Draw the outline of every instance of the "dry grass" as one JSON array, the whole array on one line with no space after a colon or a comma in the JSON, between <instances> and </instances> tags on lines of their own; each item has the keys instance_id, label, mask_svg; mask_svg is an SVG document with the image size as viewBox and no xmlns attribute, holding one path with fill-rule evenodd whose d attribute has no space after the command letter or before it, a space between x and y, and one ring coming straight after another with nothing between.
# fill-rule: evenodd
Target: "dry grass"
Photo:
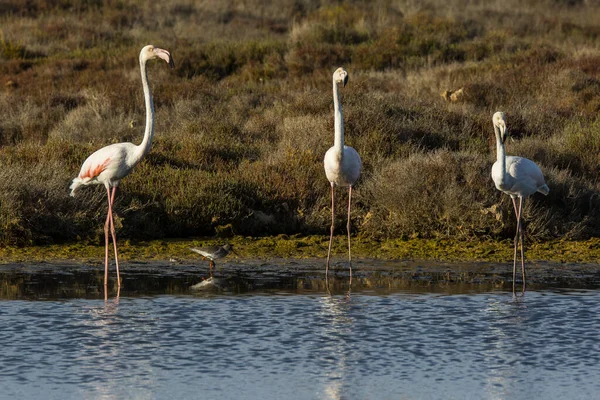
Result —
<instances>
[{"instance_id":1,"label":"dry grass","mask_svg":"<svg viewBox=\"0 0 600 400\"><path fill-rule=\"evenodd\" d=\"M25 3L9 0L0 4L0 245L19 245L75 240L101 241L105 207L104 188L87 188L76 198L69 198L68 186L84 159L98 147L121 141L141 141L145 113L137 62L138 49L149 42L172 51L177 68L171 72L161 62L148 65L156 112L156 135L150 154L122 184L117 205L119 236L134 239L220 234L325 233L330 219L329 186L322 169L322 156L333 143L331 72L342 65L350 72L350 84L342 90L347 143L359 150L365 166L355 192L353 229L365 237L416 237L505 238L514 235L515 224L510 199L495 189L489 174L495 157L491 114L500 109L507 113L511 138L507 144L507 153L529 157L541 165L551 189L549 196L534 195L525 206L528 234L535 239L565 237L581 239L600 235L599 194L600 112L600 6L584 0L504 1L337 1L287 0L280 2L241 0L199 2L131 0L80 1L32 0ZM343 229L347 193L338 189L337 224ZM439 93L463 87L461 102L446 102Z\"/></svg>"}]
</instances>

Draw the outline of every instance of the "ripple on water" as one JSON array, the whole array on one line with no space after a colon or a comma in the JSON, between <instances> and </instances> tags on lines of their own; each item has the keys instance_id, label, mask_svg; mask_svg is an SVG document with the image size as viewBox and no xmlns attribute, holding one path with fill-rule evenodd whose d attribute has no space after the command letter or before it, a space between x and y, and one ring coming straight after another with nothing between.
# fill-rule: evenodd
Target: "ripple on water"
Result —
<instances>
[{"instance_id":1,"label":"ripple on water","mask_svg":"<svg viewBox=\"0 0 600 400\"><path fill-rule=\"evenodd\" d=\"M4 353L0 361L0 381L8 395L29 398L98 398L197 397L198 393L223 399L244 397L255 398L439 398L441 392L444 398L592 398L600 388L600 291L548 291L530 292L516 302L504 292L463 295L423 294L353 295L352 299L319 295L166 296L112 300L106 303L95 300L39 301L3 301L1 309L0 346Z\"/></svg>"}]
</instances>

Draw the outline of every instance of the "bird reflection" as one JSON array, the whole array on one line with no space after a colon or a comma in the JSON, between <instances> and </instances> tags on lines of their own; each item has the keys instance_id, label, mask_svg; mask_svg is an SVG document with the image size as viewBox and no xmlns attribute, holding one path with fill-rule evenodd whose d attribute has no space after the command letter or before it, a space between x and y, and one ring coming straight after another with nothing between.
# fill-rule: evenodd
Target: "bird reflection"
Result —
<instances>
[{"instance_id":1,"label":"bird reflection","mask_svg":"<svg viewBox=\"0 0 600 400\"><path fill-rule=\"evenodd\" d=\"M137 398L151 398L156 379L151 356L141 357L135 355L144 354L148 348L154 349L153 336L147 333L149 320L141 308L137 308L142 300L137 299L120 303L120 291L117 289L116 296L109 298L105 297L104 301L87 302L80 310L84 317L78 318L72 328L75 335L85 333L85 338L76 347L73 357L78 369L85 376L90 370L103 369L96 380L86 381L87 391L93 398L105 398L109 399L122 398L123 388L143 382L148 383L137 388ZM131 374L127 369L123 370L116 366L125 365L130 361L135 363L136 374Z\"/></svg>"},{"instance_id":2,"label":"bird reflection","mask_svg":"<svg viewBox=\"0 0 600 400\"><path fill-rule=\"evenodd\" d=\"M349 347L348 339L353 334L354 320L350 312L350 308L351 302L348 302L348 297L342 297L324 296L321 302L321 314L328 323L323 326L325 342L322 351L321 357L328 364L327 367L325 386L323 390L324 399L338 400L343 399L346 392L347 379L346 375L351 369L350 363L352 362L353 353Z\"/></svg>"},{"instance_id":3,"label":"bird reflection","mask_svg":"<svg viewBox=\"0 0 600 400\"><path fill-rule=\"evenodd\" d=\"M335 279L332 279L332 283L330 286L330 281L329 276L327 273L325 276L325 288L327 292L330 296L333 296L332 287L333 286L334 286ZM345 294L345 299L350 299L351 295L352 287L352 273L350 273L349 277L348 290Z\"/></svg>"},{"instance_id":4,"label":"bird reflection","mask_svg":"<svg viewBox=\"0 0 600 400\"><path fill-rule=\"evenodd\" d=\"M489 360L491 364L498 366L514 365L517 361L521 350L519 342L515 337L515 332L519 332L523 327L527 308L524 301L519 301L517 297L513 297L513 301L492 301L483 311L484 319L487 323L485 335L488 339L489 346L483 353L483 357ZM485 378L485 391L490 394L492 398L497 398L501 399L514 397L514 388L512 383L515 377L515 370L511 368L489 368Z\"/></svg>"}]
</instances>

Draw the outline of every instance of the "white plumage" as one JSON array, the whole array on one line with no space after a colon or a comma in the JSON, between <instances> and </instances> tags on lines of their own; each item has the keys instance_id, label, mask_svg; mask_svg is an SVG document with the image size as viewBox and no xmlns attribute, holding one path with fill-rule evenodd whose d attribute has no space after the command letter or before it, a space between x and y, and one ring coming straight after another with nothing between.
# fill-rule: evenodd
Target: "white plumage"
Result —
<instances>
[{"instance_id":1,"label":"white plumage","mask_svg":"<svg viewBox=\"0 0 600 400\"><path fill-rule=\"evenodd\" d=\"M120 282L115 229L112 214L115 192L121 179L128 175L150 149L154 130L154 109L152 95L149 87L146 66L147 61L158 58L164 59L173 69L174 64L169 51L149 45L140 50L139 60L146 107L146 126L143 140L139 146L132 143L123 143L111 144L96 151L85 160L77 177L73 179L71 186L71 196L75 196L82 186L97 184L103 184L107 190L108 202L108 211L105 226L105 274L104 285L107 286L108 272L108 231L110 225L114 248L118 284L120 288Z\"/></svg>"},{"instance_id":2,"label":"white plumage","mask_svg":"<svg viewBox=\"0 0 600 400\"><path fill-rule=\"evenodd\" d=\"M326 153L324 160L325 171L328 180L336 186L345 187L351 186L356 182L360 175L362 165L360 157L358 153L354 148L344 145L341 160L339 156L339 153L335 147L331 147Z\"/></svg>"},{"instance_id":3,"label":"white plumage","mask_svg":"<svg viewBox=\"0 0 600 400\"><path fill-rule=\"evenodd\" d=\"M523 240L523 234L521 224L521 214L525 198L537 192L547 195L549 192L549 188L546 184L541 170L534 162L526 158L515 156L506 156L504 147L504 143L507 136L506 119L503 112L496 112L493 116L492 120L496 139L497 160L492 167L491 175L497 189L511 196L517 220L517 229L514 244L513 287L513 294L515 289L516 269L518 241L521 241L521 256L523 283L523 293L525 290L525 274ZM519 204L517 205L515 198L519 198Z\"/></svg>"},{"instance_id":4,"label":"white plumage","mask_svg":"<svg viewBox=\"0 0 600 400\"><path fill-rule=\"evenodd\" d=\"M334 146L327 151L324 158L324 169L331 186L332 206L332 222L330 230L330 236L329 247L326 266L326 278L328 273L334 228L334 186L349 187L348 214L347 228L348 234L348 252L349 262L351 262L350 239L350 211L352 187L359 177L361 171L362 165L360 157L357 151L353 148L344 144L344 132L342 108L339 93L339 84L346 85L348 81L348 73L342 68L338 68L333 75L334 120L335 128ZM351 264L350 265L350 278L352 273Z\"/></svg>"},{"instance_id":5,"label":"white plumage","mask_svg":"<svg viewBox=\"0 0 600 400\"><path fill-rule=\"evenodd\" d=\"M74 178L70 188L71 190L71 196L75 196L82 186L94 184L101 184L110 188L118 186L120 180L129 174L140 160L142 155L136 157L136 153L140 150L137 146L131 143L117 143L101 148L95 152L86 159L82 166L78 177Z\"/></svg>"}]
</instances>

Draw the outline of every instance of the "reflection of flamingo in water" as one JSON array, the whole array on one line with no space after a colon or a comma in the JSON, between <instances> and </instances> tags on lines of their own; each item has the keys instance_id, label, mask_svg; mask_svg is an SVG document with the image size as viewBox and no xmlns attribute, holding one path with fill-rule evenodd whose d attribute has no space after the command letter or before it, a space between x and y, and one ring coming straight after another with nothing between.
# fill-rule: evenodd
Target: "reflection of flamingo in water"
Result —
<instances>
[{"instance_id":1,"label":"reflection of flamingo in water","mask_svg":"<svg viewBox=\"0 0 600 400\"><path fill-rule=\"evenodd\" d=\"M331 185L332 209L332 222L330 230L330 237L328 253L326 265L326 278L327 280L334 229L334 222L335 218L334 207L334 186L349 187L348 212L347 228L348 236L348 254L350 266L350 280L352 277L351 254L350 241L350 214L352 187L359 177L362 167L360 156L354 148L344 145L344 133L342 107L339 95L339 84L346 85L348 81L348 73L342 68L338 68L333 75L334 120L335 128L334 146L327 151L324 158L324 166L327 178Z\"/></svg>"},{"instance_id":2,"label":"reflection of flamingo in water","mask_svg":"<svg viewBox=\"0 0 600 400\"><path fill-rule=\"evenodd\" d=\"M71 182L71 196L75 195L82 185L102 184L106 187L108 199L108 210L105 225L105 268L104 285L107 286L108 274L108 255L109 241L108 232L110 227L114 247L118 286L120 288L120 281L116 237L112 212L114 201L115 193L121 179L128 175L150 149L154 130L154 109L152 95L149 87L146 66L148 60L159 58L163 59L173 68L173 61L168 51L150 45L143 47L139 55L139 60L146 107L146 126L143 140L139 146L131 143L120 143L109 145L98 150L88 157L82 165L79 175Z\"/></svg>"},{"instance_id":3,"label":"reflection of flamingo in water","mask_svg":"<svg viewBox=\"0 0 600 400\"><path fill-rule=\"evenodd\" d=\"M515 156L505 156L504 142L507 136L506 121L505 116L503 112L496 112L493 116L493 122L496 139L497 149L497 161L493 164L491 174L496 187L503 192L511 196L517 219L517 227L514 242L513 287L513 294L515 290L516 269L517 257L517 251L519 240L521 244L521 256L523 287L524 293L526 281L524 261L523 232L521 224L521 219L523 204L526 197L535 193L539 192L545 195L549 194L549 188L545 183L543 175L539 167L532 161L526 158ZM515 198L519 198L519 202L518 207L516 202Z\"/></svg>"},{"instance_id":4,"label":"reflection of flamingo in water","mask_svg":"<svg viewBox=\"0 0 600 400\"><path fill-rule=\"evenodd\" d=\"M356 361L355 353L348 350L348 341L356 327L355 317L353 311L352 302L343 299L327 296L320 298L320 309L318 314L328 322L325 324L315 324L314 329L318 329L317 333L326 337L333 337L343 339L324 342L320 352L320 357L326 358L331 367L324 371L326 379L321 384L315 386L318 398L325 399L341 399L346 398L344 394L349 382L352 369L351 365Z\"/></svg>"}]
</instances>

